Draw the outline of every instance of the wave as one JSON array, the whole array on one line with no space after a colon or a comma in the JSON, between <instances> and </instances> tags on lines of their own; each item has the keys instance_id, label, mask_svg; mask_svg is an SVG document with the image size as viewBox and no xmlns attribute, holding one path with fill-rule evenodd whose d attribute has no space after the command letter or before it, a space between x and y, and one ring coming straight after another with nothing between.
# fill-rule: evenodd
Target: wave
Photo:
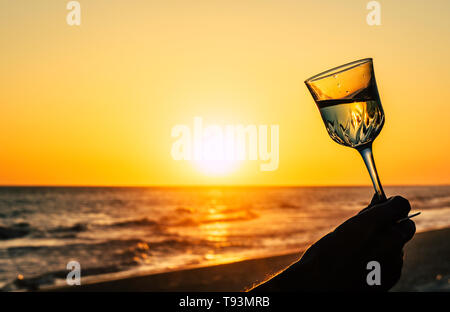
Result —
<instances>
[{"instance_id":1,"label":"wave","mask_svg":"<svg viewBox=\"0 0 450 312\"><path fill-rule=\"evenodd\" d=\"M78 233L86 232L91 230L95 231L95 228L101 228L105 227L118 228L138 226L157 227L159 226L156 221L146 218L140 218L136 219L124 220L107 224L101 224L85 223L81 222L70 225L59 226L52 228L33 227L26 223L18 223L11 226L0 226L0 240L5 240L19 238L29 235L34 238L47 238L51 237L56 238L76 238Z\"/></svg>"},{"instance_id":2,"label":"wave","mask_svg":"<svg viewBox=\"0 0 450 312\"><path fill-rule=\"evenodd\" d=\"M148 218L144 217L145 218L132 219L103 224L99 224L91 223L92 224L84 223L77 223L73 225L67 226L62 226L47 230L48 233L57 233L78 232L82 232L90 230L94 228L98 228L109 227L115 228L137 226L158 226L157 222Z\"/></svg>"},{"instance_id":3,"label":"wave","mask_svg":"<svg viewBox=\"0 0 450 312\"><path fill-rule=\"evenodd\" d=\"M124 271L140 264L145 260L150 259L153 254L161 254L166 253L168 249L175 249L182 253L187 248L191 248L194 243L187 240L181 240L169 238L159 241L149 242L139 239L118 239L89 244L83 243L79 243L55 246L53 245L29 246L9 247L6 252L9 256L18 259L25 259L30 256L46 259L53 259L60 258L62 262L66 262L70 259L74 259L78 261L83 265L82 272L83 276L99 275ZM18 289L37 290L42 285L49 285L54 284L56 279L64 279L69 271L66 270L60 270L56 271L50 271L43 274L29 276L11 281L0 290L13 290ZM102 259L100 261L92 261L96 258ZM196 244L202 244L200 241Z\"/></svg>"},{"instance_id":4,"label":"wave","mask_svg":"<svg viewBox=\"0 0 450 312\"><path fill-rule=\"evenodd\" d=\"M49 233L57 233L76 232L82 232L88 230L88 225L84 223L78 223L71 226L62 226L58 227L48 230Z\"/></svg>"},{"instance_id":5,"label":"wave","mask_svg":"<svg viewBox=\"0 0 450 312\"><path fill-rule=\"evenodd\" d=\"M120 221L105 225L103 226L112 227L119 227L138 226L158 226L159 224L155 221L145 217L143 218L126 220L122 221Z\"/></svg>"},{"instance_id":6,"label":"wave","mask_svg":"<svg viewBox=\"0 0 450 312\"><path fill-rule=\"evenodd\" d=\"M54 284L56 279L65 279L68 273L68 270L59 270L57 271L52 271L36 276L28 278L17 278L10 283L0 288L0 291L11 291L19 289L31 291L37 291L41 286L50 285ZM97 267L87 268L83 268L82 273L83 277L90 276L113 273L119 272L123 270L123 267L119 265L109 265L111 266Z\"/></svg>"},{"instance_id":7,"label":"wave","mask_svg":"<svg viewBox=\"0 0 450 312\"><path fill-rule=\"evenodd\" d=\"M223 214L219 214L211 216L201 217L197 219L191 218L184 218L178 221L171 224L173 226L197 226L203 224L215 223L230 222L246 221L255 219L259 217L256 213L249 211L242 211L244 212L227 215ZM166 219L162 221L167 221Z\"/></svg>"},{"instance_id":8,"label":"wave","mask_svg":"<svg viewBox=\"0 0 450 312\"><path fill-rule=\"evenodd\" d=\"M450 196L446 196L426 197L418 197L417 195L417 197L411 200L411 205L412 203L413 208L422 209L441 209L446 207L450 207Z\"/></svg>"},{"instance_id":9,"label":"wave","mask_svg":"<svg viewBox=\"0 0 450 312\"><path fill-rule=\"evenodd\" d=\"M30 229L28 223L19 223L9 227L5 226L0 226L0 240L4 240L18 238L24 237L30 233Z\"/></svg>"}]
</instances>

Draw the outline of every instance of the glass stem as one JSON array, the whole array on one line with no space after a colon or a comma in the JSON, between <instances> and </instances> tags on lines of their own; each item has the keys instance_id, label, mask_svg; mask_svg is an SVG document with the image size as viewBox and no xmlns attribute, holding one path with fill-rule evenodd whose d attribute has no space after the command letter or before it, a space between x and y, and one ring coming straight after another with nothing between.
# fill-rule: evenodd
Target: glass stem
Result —
<instances>
[{"instance_id":1,"label":"glass stem","mask_svg":"<svg viewBox=\"0 0 450 312\"><path fill-rule=\"evenodd\" d=\"M372 150L372 145L370 142L370 144L358 149L358 150L362 157L368 170L375 190L378 196L380 202L385 201L386 201L386 197L380 182L378 175L373 157Z\"/></svg>"}]
</instances>

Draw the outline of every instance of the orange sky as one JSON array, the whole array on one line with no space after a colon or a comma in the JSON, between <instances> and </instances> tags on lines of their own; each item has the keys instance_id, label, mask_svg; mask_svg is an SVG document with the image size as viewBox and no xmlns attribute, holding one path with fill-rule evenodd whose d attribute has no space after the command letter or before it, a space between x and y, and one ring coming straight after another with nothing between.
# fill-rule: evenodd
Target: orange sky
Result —
<instances>
[{"instance_id":1,"label":"orange sky","mask_svg":"<svg viewBox=\"0 0 450 312\"><path fill-rule=\"evenodd\" d=\"M370 184L370 179L357 152L334 143L328 136L318 111L303 81L312 75L331 67L362 58L372 57L386 119L384 128L374 144L374 153L382 184L450 184L450 106L449 99L450 47L450 1L381 1L382 26L367 26L366 21L366 1L323 1L261 0L229 1L205 0L131 1L81 0L82 26L67 26L65 1L43 0L37 1L5 0L0 3L0 109L0 185L174 185L197 184L330 185ZM207 124L279 124L279 166L277 171L260 172L259 162L247 161L221 176L207 175L196 163L173 160L171 156L171 128L178 124L192 125L194 116L201 116Z\"/></svg>"}]
</instances>

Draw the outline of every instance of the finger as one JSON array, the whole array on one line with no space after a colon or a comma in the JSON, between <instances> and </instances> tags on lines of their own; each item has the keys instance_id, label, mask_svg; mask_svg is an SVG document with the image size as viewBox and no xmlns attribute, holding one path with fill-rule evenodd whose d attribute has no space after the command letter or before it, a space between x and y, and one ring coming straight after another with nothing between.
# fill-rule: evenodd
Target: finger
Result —
<instances>
[{"instance_id":1,"label":"finger","mask_svg":"<svg viewBox=\"0 0 450 312\"><path fill-rule=\"evenodd\" d=\"M411 240L414 235L416 231L416 227L414 221L411 220L411 219L407 219L403 221L394 225L393 229L397 231L400 236L402 236L402 240L403 244L405 244L410 240Z\"/></svg>"},{"instance_id":2,"label":"finger","mask_svg":"<svg viewBox=\"0 0 450 312\"><path fill-rule=\"evenodd\" d=\"M369 206L371 206L382 203L382 202L386 201L386 198L382 199L381 199L379 194L378 193L374 193L374 194L370 203Z\"/></svg>"},{"instance_id":3,"label":"finger","mask_svg":"<svg viewBox=\"0 0 450 312\"><path fill-rule=\"evenodd\" d=\"M404 198L400 196L390 197L387 201L375 205L371 207L362 213L356 216L362 224L390 225L403 218L407 217L408 213L411 209L409 201Z\"/></svg>"},{"instance_id":4,"label":"finger","mask_svg":"<svg viewBox=\"0 0 450 312\"><path fill-rule=\"evenodd\" d=\"M415 230L415 223L411 220L407 220L400 223L394 225L373 239L369 245L373 251L373 255L396 255L402 252L404 245L414 236Z\"/></svg>"},{"instance_id":5,"label":"finger","mask_svg":"<svg viewBox=\"0 0 450 312\"><path fill-rule=\"evenodd\" d=\"M367 207L361 210L358 214L360 214L364 212L365 211L366 211L376 204L380 202L377 193L375 193L372 198L371 201Z\"/></svg>"}]
</instances>

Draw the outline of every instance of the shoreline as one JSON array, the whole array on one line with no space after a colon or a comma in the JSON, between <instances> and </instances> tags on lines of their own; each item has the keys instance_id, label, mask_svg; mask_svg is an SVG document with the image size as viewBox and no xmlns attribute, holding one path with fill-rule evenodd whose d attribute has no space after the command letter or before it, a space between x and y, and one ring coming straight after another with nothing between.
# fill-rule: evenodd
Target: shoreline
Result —
<instances>
[{"instance_id":1,"label":"shoreline","mask_svg":"<svg viewBox=\"0 0 450 312\"><path fill-rule=\"evenodd\" d=\"M240 261L231 263L152 274L144 274L108 280L88 282L79 286L53 286L41 289L41 291L70 291L95 292L102 291L177 292L190 291L199 292L210 291L214 292L221 291L242 291L254 284L264 280L269 276L281 270L295 261L302 255L303 251L296 253ZM450 245L447 241L450 237L450 228L446 228L418 233L405 247L405 256L402 276L397 284L390 291L450 291Z\"/></svg>"}]
</instances>

